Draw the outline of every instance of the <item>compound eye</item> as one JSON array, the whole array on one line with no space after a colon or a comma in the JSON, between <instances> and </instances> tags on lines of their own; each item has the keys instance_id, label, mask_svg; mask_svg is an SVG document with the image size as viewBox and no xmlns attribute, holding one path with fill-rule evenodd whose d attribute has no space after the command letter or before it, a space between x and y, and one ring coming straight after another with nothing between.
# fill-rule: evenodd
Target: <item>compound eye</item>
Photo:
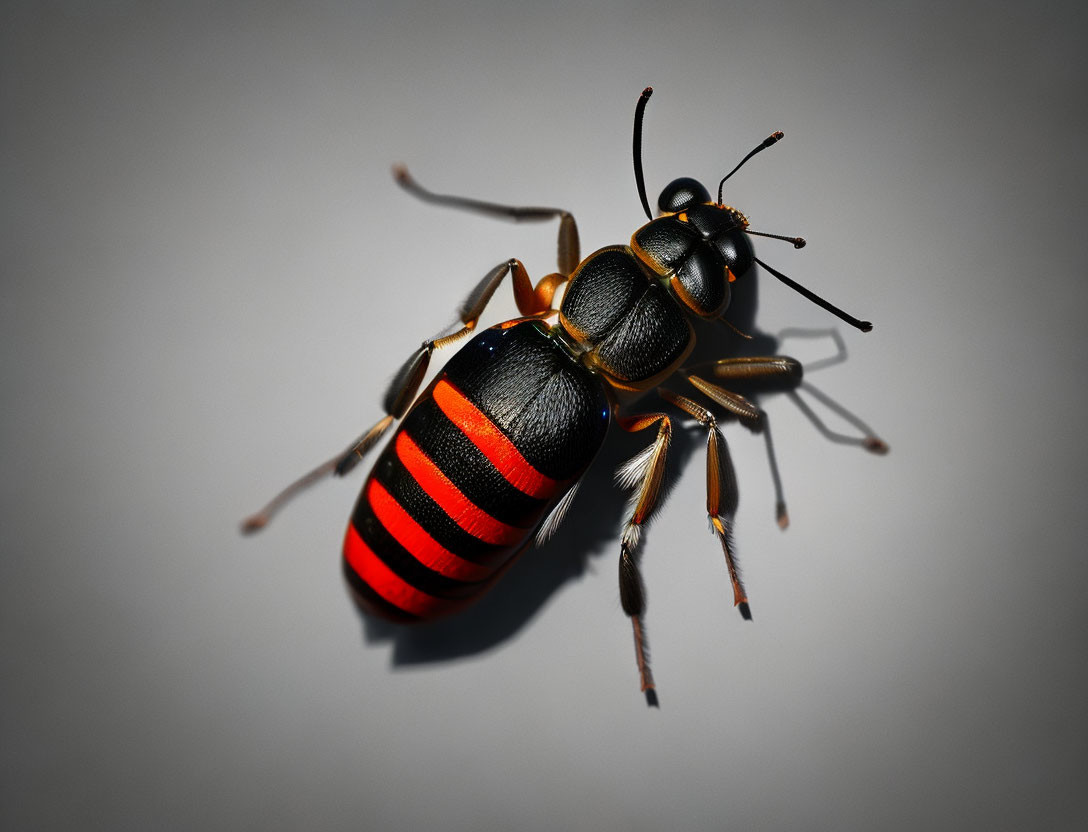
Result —
<instances>
[{"instance_id":1,"label":"compound eye","mask_svg":"<svg viewBox=\"0 0 1088 832\"><path fill-rule=\"evenodd\" d=\"M667 214L676 213L687 209L693 206L710 202L710 195L706 188L694 178L683 177L675 180L665 187L659 198L658 207L661 212Z\"/></svg>"}]
</instances>

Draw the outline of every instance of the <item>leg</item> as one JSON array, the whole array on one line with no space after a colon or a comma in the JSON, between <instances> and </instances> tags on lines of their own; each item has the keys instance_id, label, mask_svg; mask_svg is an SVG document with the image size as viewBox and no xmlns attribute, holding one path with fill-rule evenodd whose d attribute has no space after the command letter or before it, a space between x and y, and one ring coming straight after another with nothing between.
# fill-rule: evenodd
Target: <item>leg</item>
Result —
<instances>
[{"instance_id":1,"label":"leg","mask_svg":"<svg viewBox=\"0 0 1088 832\"><path fill-rule=\"evenodd\" d=\"M802 379L803 371L801 364L794 359L786 356L730 358L699 365L693 368L716 378L749 384L769 392L779 391L785 392L817 429L828 438L838 443L858 445L873 453L880 454L888 452L888 446L858 417ZM748 401L749 406L760 414L760 426L764 435L769 464L775 491L776 519L780 528L787 528L789 521L777 462L766 414ZM798 389L803 389L862 432L864 437L851 437L831 431L797 393ZM741 417L746 413L745 409L736 405L733 399L747 400L700 379L689 377L693 384L717 402ZM845 357L845 348L837 332L833 330L784 330L780 337L832 337L839 346L839 354L817 363L819 367L840 363Z\"/></svg>"},{"instance_id":2,"label":"leg","mask_svg":"<svg viewBox=\"0 0 1088 832\"><path fill-rule=\"evenodd\" d=\"M425 189L416 182L403 165L396 165L393 170L395 180L404 189L421 200L435 204L443 205L515 222L530 221L545 221L558 217L560 221L558 237L558 272L568 277L580 261L580 245L577 227L573 216L563 209L540 207L526 207L510 206L468 198L434 193Z\"/></svg>"},{"instance_id":3,"label":"leg","mask_svg":"<svg viewBox=\"0 0 1088 832\"><path fill-rule=\"evenodd\" d=\"M475 328L487 304L507 274L511 275L514 298L520 314L527 317L547 314L554 311L550 305L556 288L568 280L565 276L554 273L541 279L534 288L523 264L514 257L493 269L479 282L459 308L459 314L463 329L443 340L443 344L454 341L467 334Z\"/></svg>"},{"instance_id":4,"label":"leg","mask_svg":"<svg viewBox=\"0 0 1088 832\"><path fill-rule=\"evenodd\" d=\"M671 439L671 422L665 414L656 413L617 419L618 424L624 430L636 432L658 424L658 432L653 444L630 460L616 472L616 481L623 487L633 491L629 505L631 513L622 535L619 565L619 582L621 605L632 624L641 688L651 706L657 706L657 698L647 656L641 621L645 608L643 583L635 554L640 539L642 526L654 510L662 484L668 447Z\"/></svg>"},{"instance_id":5,"label":"leg","mask_svg":"<svg viewBox=\"0 0 1088 832\"><path fill-rule=\"evenodd\" d=\"M801 363L787 356L754 356L724 359L696 365L692 369L722 380L748 382L763 382L766 387L783 388L794 387L799 384L803 373Z\"/></svg>"},{"instance_id":6,"label":"leg","mask_svg":"<svg viewBox=\"0 0 1088 832\"><path fill-rule=\"evenodd\" d=\"M263 528L277 511L298 493L329 475L343 476L358 463L369 449L373 447L397 419L404 415L413 400L427 368L430 352L441 344L437 341L427 341L417 350L400 369L387 390L384 399L386 415L345 450L315 468L286 487L256 513L246 518L242 524L242 533L251 534Z\"/></svg>"},{"instance_id":7,"label":"leg","mask_svg":"<svg viewBox=\"0 0 1088 832\"><path fill-rule=\"evenodd\" d=\"M722 547L734 592L734 606L738 607L744 619L752 620L747 595L742 583L731 539L731 528L739 497L735 474L726 442L717 425L716 420L711 412L690 399L663 388L658 388L658 393L669 402L697 420L707 429L707 512L711 527Z\"/></svg>"},{"instance_id":8,"label":"leg","mask_svg":"<svg viewBox=\"0 0 1088 832\"><path fill-rule=\"evenodd\" d=\"M754 432L760 432L763 427L764 414L753 402L740 395L693 375L688 375L688 381L701 392L715 402L728 410L743 424Z\"/></svg>"},{"instance_id":9,"label":"leg","mask_svg":"<svg viewBox=\"0 0 1088 832\"><path fill-rule=\"evenodd\" d=\"M426 341L412 354L394 377L384 396L383 405L387 414L343 452L322 464L289 485L260 510L243 521L243 533L252 533L264 527L274 513L296 494L325 477L334 474L342 476L349 472L380 439L395 421L403 417L414 400L427 371L432 353L459 340L474 330L487 304L506 275L511 273L516 304L523 315L529 316L548 313L555 288L566 279L555 275L543 278L534 289L523 265L517 259L510 259L490 271L471 292L459 311L462 327L453 333Z\"/></svg>"},{"instance_id":10,"label":"leg","mask_svg":"<svg viewBox=\"0 0 1088 832\"><path fill-rule=\"evenodd\" d=\"M784 356L748 357L725 359L699 366L714 377L735 381L763 382L770 388L791 388L801 384L802 366L794 359ZM737 407L729 407L733 400L728 397L739 398L758 415L758 428L763 433L775 495L775 505L776 521L781 529L788 528L789 520L768 418L765 412L746 399L696 377L689 377L693 384L716 402L725 406L740 417L749 412L743 407L738 414Z\"/></svg>"}]
</instances>

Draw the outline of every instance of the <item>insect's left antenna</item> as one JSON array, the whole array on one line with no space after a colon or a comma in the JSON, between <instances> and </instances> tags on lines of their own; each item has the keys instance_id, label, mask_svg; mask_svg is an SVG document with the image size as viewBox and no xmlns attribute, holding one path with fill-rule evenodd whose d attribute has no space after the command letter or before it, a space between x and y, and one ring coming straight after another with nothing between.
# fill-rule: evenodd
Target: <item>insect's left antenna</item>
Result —
<instances>
[{"instance_id":1,"label":"insect's left antenna","mask_svg":"<svg viewBox=\"0 0 1088 832\"><path fill-rule=\"evenodd\" d=\"M634 120L633 143L633 153L634 169L636 184L641 202L648 219L653 219L646 192L644 178L641 155L642 137L642 125L644 113L647 103L653 92L653 88L648 86L642 92L637 103Z\"/></svg>"},{"instance_id":2,"label":"insect's left antenna","mask_svg":"<svg viewBox=\"0 0 1088 832\"><path fill-rule=\"evenodd\" d=\"M752 235L789 242L797 249L805 248L806 240L800 236L795 237L756 231L745 227L744 232Z\"/></svg>"}]
</instances>

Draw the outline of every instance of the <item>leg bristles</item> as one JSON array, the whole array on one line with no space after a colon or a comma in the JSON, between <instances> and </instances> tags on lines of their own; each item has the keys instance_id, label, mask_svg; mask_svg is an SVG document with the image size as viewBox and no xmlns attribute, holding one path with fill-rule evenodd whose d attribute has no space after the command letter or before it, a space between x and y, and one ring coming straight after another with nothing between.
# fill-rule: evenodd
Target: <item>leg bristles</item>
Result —
<instances>
[{"instance_id":1,"label":"leg bristles","mask_svg":"<svg viewBox=\"0 0 1088 832\"><path fill-rule=\"evenodd\" d=\"M734 593L734 606L739 607L742 615L746 620L751 620L751 614L748 605L748 599L740 576L738 567L729 538L728 528L722 517L712 517L711 521L713 529L721 544L726 561L728 570Z\"/></svg>"}]
</instances>

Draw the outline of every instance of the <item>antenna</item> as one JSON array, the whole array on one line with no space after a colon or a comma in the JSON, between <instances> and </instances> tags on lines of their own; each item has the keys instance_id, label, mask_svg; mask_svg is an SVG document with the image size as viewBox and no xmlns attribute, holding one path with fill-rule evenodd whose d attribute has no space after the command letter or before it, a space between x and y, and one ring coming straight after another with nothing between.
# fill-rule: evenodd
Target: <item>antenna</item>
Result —
<instances>
[{"instance_id":1,"label":"antenna","mask_svg":"<svg viewBox=\"0 0 1088 832\"><path fill-rule=\"evenodd\" d=\"M746 163L750 159L758 153L776 143L784 137L784 133L780 131L776 131L768 137L759 145L751 151L723 178L719 184L717 198L717 205L723 205L722 194L724 183Z\"/></svg>"},{"instance_id":2,"label":"antenna","mask_svg":"<svg viewBox=\"0 0 1088 832\"><path fill-rule=\"evenodd\" d=\"M795 249L799 249L804 248L807 243L805 239L801 237L792 237L762 232L755 231L745 228L745 232L752 235L785 241L792 243Z\"/></svg>"},{"instance_id":3,"label":"antenna","mask_svg":"<svg viewBox=\"0 0 1088 832\"><path fill-rule=\"evenodd\" d=\"M769 266L758 258L754 258L755 262L785 284L816 304L838 317L845 322L864 332L870 332L873 326L871 322L860 320L850 315L773 268Z\"/></svg>"},{"instance_id":4,"label":"antenna","mask_svg":"<svg viewBox=\"0 0 1088 832\"><path fill-rule=\"evenodd\" d=\"M652 220L653 216L647 199L641 158L642 130L643 115L648 101L653 92L653 88L648 86L642 92L637 103L634 120L633 145L633 153L635 180L641 202L648 219Z\"/></svg>"}]
</instances>

